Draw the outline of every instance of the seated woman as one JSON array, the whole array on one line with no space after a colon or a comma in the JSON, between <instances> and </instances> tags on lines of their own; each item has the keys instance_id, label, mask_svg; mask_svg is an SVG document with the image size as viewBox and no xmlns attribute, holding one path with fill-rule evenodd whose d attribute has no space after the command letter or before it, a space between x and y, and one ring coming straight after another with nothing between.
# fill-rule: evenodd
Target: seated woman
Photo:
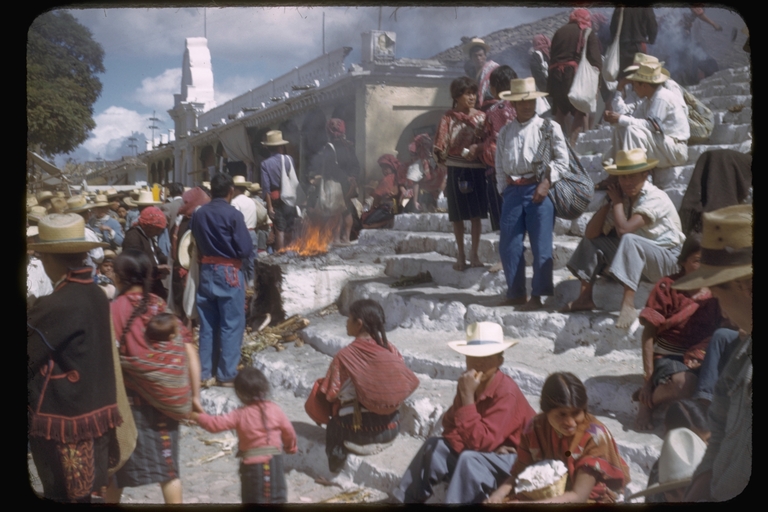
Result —
<instances>
[{"instance_id":1,"label":"seated woman","mask_svg":"<svg viewBox=\"0 0 768 512\"><path fill-rule=\"evenodd\" d=\"M306 406L307 412L311 410L314 401L327 400L331 405L330 418L324 414L311 416L317 423L327 423L326 436L326 451L330 470L335 473L341 470L350 451L363 455L376 453L395 440L400 430L400 418L399 409L403 402L419 385L418 379L405 364L402 356L394 346L388 342L384 328L385 320L383 309L376 301L367 299L354 302L350 307L347 325L347 334L354 337L354 341L338 352L332 361L325 378L319 380Z\"/></svg>"},{"instance_id":2,"label":"seated woman","mask_svg":"<svg viewBox=\"0 0 768 512\"><path fill-rule=\"evenodd\" d=\"M405 184L400 186L402 198L414 198L405 207L404 211L409 213L423 211L426 201L430 202L426 207L430 212L435 210L438 197L445 189L447 170L442 166L438 166L434 158L433 149L434 145L431 137L424 133L416 136L409 146L412 159L411 163L407 167Z\"/></svg>"},{"instance_id":3,"label":"seated woman","mask_svg":"<svg viewBox=\"0 0 768 512\"><path fill-rule=\"evenodd\" d=\"M504 503L508 496L514 496L517 476L530 465L545 460L561 460L568 468L568 477L564 494L539 501L539 503L614 503L630 479L629 468L620 455L611 434L605 426L587 411L588 399L584 384L574 375L566 371L550 374L543 385L540 404L543 412L532 419L523 432L517 458L511 470L511 475L488 499L485 503ZM519 501L512 497L511 502Z\"/></svg>"},{"instance_id":4,"label":"seated woman","mask_svg":"<svg viewBox=\"0 0 768 512\"><path fill-rule=\"evenodd\" d=\"M650 170L658 165L658 160L648 160L643 148L617 151L616 164L604 167L609 174L618 176L618 183L609 185L606 203L593 215L586 227L584 237L566 266L582 282L579 298L563 307L563 312L596 309L592 296L592 289L600 273L609 273L625 287L616 327L628 329L638 315L634 303L635 293L642 278L654 282L677 271L677 260L685 237L682 233L680 219L674 205L668 195L647 180Z\"/></svg>"},{"instance_id":5,"label":"seated woman","mask_svg":"<svg viewBox=\"0 0 768 512\"><path fill-rule=\"evenodd\" d=\"M390 154L384 154L378 160L383 177L376 188L372 191L373 203L369 211L363 214L361 218L362 225L364 229L375 229L385 227L394 219L394 215L398 212L398 201L400 193L399 184L399 177L401 165L395 156Z\"/></svg>"},{"instance_id":6,"label":"seated woman","mask_svg":"<svg viewBox=\"0 0 768 512\"><path fill-rule=\"evenodd\" d=\"M694 234L687 239L678 258L683 271L663 278L657 283L648 299L646 307L640 312L640 322L644 327L642 337L644 384L634 397L640 404L635 426L640 430L649 430L653 428L652 413L654 408L671 401L691 397L697 385L700 367L710 339L723 320L717 300L706 287L692 292L672 289L672 284L678 279L699 269L701 257L700 235Z\"/></svg>"}]
</instances>

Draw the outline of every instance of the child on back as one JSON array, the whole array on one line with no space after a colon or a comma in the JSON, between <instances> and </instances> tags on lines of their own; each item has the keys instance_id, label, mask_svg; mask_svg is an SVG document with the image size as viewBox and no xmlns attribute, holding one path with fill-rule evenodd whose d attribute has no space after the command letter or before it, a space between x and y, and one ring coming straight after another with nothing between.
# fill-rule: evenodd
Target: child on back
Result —
<instances>
[{"instance_id":1,"label":"child on back","mask_svg":"<svg viewBox=\"0 0 768 512\"><path fill-rule=\"evenodd\" d=\"M243 458L240 466L241 486L241 498L243 503L285 503L287 499L287 487L284 474L282 452L292 454L297 452L297 444L296 435L291 423L278 405L265 399L269 391L269 383L262 372L252 367L247 367L239 371L234 381L235 392L244 406L228 414L221 416L213 416L203 413L192 413L191 418L207 431L214 432L235 429L239 440L238 457Z\"/></svg>"}]
</instances>

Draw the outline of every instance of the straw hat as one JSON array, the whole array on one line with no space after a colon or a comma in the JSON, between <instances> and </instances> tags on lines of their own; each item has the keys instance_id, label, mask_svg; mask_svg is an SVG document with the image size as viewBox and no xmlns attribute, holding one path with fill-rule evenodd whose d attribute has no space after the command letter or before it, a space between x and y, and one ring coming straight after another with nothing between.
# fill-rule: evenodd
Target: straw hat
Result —
<instances>
[{"instance_id":1,"label":"straw hat","mask_svg":"<svg viewBox=\"0 0 768 512\"><path fill-rule=\"evenodd\" d=\"M448 342L448 346L453 350L467 356L480 357L484 357L500 353L519 342L518 340L514 340L505 342L501 325L494 322L476 322L466 327L467 340L461 340Z\"/></svg>"},{"instance_id":2,"label":"straw hat","mask_svg":"<svg viewBox=\"0 0 768 512\"><path fill-rule=\"evenodd\" d=\"M122 199L122 202L127 206L131 208L139 206L129 197L126 197Z\"/></svg>"},{"instance_id":3,"label":"straw hat","mask_svg":"<svg viewBox=\"0 0 768 512\"><path fill-rule=\"evenodd\" d=\"M271 130L266 133L266 142L262 142L262 145L267 146L277 146L289 144L288 141L283 140L282 136L282 132L279 130Z\"/></svg>"},{"instance_id":4,"label":"straw hat","mask_svg":"<svg viewBox=\"0 0 768 512\"><path fill-rule=\"evenodd\" d=\"M537 91L534 78L532 77L521 79L512 79L510 82L510 90L499 93L500 99L514 102L516 101L531 100L542 97L547 96L549 93Z\"/></svg>"},{"instance_id":5,"label":"straw hat","mask_svg":"<svg viewBox=\"0 0 768 512\"><path fill-rule=\"evenodd\" d=\"M104 207L109 206L109 202L107 196L105 195L98 194L95 198L95 202L94 207Z\"/></svg>"},{"instance_id":6,"label":"straw hat","mask_svg":"<svg viewBox=\"0 0 768 512\"><path fill-rule=\"evenodd\" d=\"M249 191L254 194L261 193L262 189L261 185L258 183L252 183L250 187Z\"/></svg>"},{"instance_id":7,"label":"straw hat","mask_svg":"<svg viewBox=\"0 0 768 512\"><path fill-rule=\"evenodd\" d=\"M652 65L657 64L664 65L664 62L660 62L658 58L654 56L648 55L640 52L636 52L634 56L633 64L627 67L623 70L625 73L638 70L641 64Z\"/></svg>"},{"instance_id":8,"label":"straw hat","mask_svg":"<svg viewBox=\"0 0 768 512\"><path fill-rule=\"evenodd\" d=\"M67 212L77 213L93 208L96 204L87 202L86 197L82 195L71 196L67 201L67 205L68 207Z\"/></svg>"},{"instance_id":9,"label":"straw hat","mask_svg":"<svg viewBox=\"0 0 768 512\"><path fill-rule=\"evenodd\" d=\"M247 188L251 187L252 183L248 181L245 180L244 176L239 175L235 175L234 177L233 175L233 186L243 188Z\"/></svg>"},{"instance_id":10,"label":"straw hat","mask_svg":"<svg viewBox=\"0 0 768 512\"><path fill-rule=\"evenodd\" d=\"M26 230L26 234L27 238L29 238L37 236L39 232L39 230L38 226L28 226Z\"/></svg>"},{"instance_id":11,"label":"straw hat","mask_svg":"<svg viewBox=\"0 0 768 512\"><path fill-rule=\"evenodd\" d=\"M615 164L603 166L607 173L611 175L627 175L641 172L655 168L658 165L659 159L652 159L648 160L646 156L646 150L643 148L635 148L637 149L621 150L617 151Z\"/></svg>"},{"instance_id":12,"label":"straw hat","mask_svg":"<svg viewBox=\"0 0 768 512\"><path fill-rule=\"evenodd\" d=\"M51 199L51 213L63 213L67 210L68 206L66 199L57 196Z\"/></svg>"},{"instance_id":13,"label":"straw hat","mask_svg":"<svg viewBox=\"0 0 768 512\"><path fill-rule=\"evenodd\" d=\"M668 432L663 443L659 460L659 481L646 489L629 496L627 500L673 490L688 486L692 480L694 472L704 457L707 447L703 440L692 431L686 428L678 428Z\"/></svg>"},{"instance_id":14,"label":"straw hat","mask_svg":"<svg viewBox=\"0 0 768 512\"><path fill-rule=\"evenodd\" d=\"M114 260L117 256L117 255L114 250L108 249L104 249L104 261L109 260L107 259Z\"/></svg>"},{"instance_id":15,"label":"straw hat","mask_svg":"<svg viewBox=\"0 0 768 512\"><path fill-rule=\"evenodd\" d=\"M673 285L673 289L690 290L712 286L753 276L752 252L753 242L753 205L735 205L702 214L703 224L701 245L702 249L700 269L677 280Z\"/></svg>"},{"instance_id":16,"label":"straw hat","mask_svg":"<svg viewBox=\"0 0 768 512\"><path fill-rule=\"evenodd\" d=\"M48 200L53 197L53 193L50 191L45 190L43 191L39 191L36 196L38 202L42 202L46 200Z\"/></svg>"},{"instance_id":17,"label":"straw hat","mask_svg":"<svg viewBox=\"0 0 768 512\"><path fill-rule=\"evenodd\" d=\"M155 201L152 191L148 190L141 190L138 198L135 202L136 206L142 206L157 205L162 204L162 201Z\"/></svg>"},{"instance_id":18,"label":"straw hat","mask_svg":"<svg viewBox=\"0 0 768 512\"><path fill-rule=\"evenodd\" d=\"M34 222L36 223L40 221L47 213L47 211L45 207L37 205L31 207L29 213L27 214L27 218L30 222Z\"/></svg>"},{"instance_id":19,"label":"straw hat","mask_svg":"<svg viewBox=\"0 0 768 512\"><path fill-rule=\"evenodd\" d=\"M110 198L118 196L120 193L114 188L110 188L106 190L105 194L107 198Z\"/></svg>"},{"instance_id":20,"label":"straw hat","mask_svg":"<svg viewBox=\"0 0 768 512\"><path fill-rule=\"evenodd\" d=\"M28 247L42 253L76 253L85 252L98 247L109 247L108 243L86 241L85 236L85 224L82 216L72 213L52 214L44 216L38 223L39 236L39 242L28 244Z\"/></svg>"},{"instance_id":21,"label":"straw hat","mask_svg":"<svg viewBox=\"0 0 768 512\"><path fill-rule=\"evenodd\" d=\"M39 205L38 204L37 198L33 195L28 195L26 199L26 205L28 212L31 207Z\"/></svg>"},{"instance_id":22,"label":"straw hat","mask_svg":"<svg viewBox=\"0 0 768 512\"><path fill-rule=\"evenodd\" d=\"M660 84L669 79L669 74L663 72L663 68L660 62L656 63L640 64L639 68L632 74L626 77L629 81L634 81L655 84Z\"/></svg>"},{"instance_id":23,"label":"straw hat","mask_svg":"<svg viewBox=\"0 0 768 512\"><path fill-rule=\"evenodd\" d=\"M463 48L465 56L469 59L471 49L477 46L482 47L487 55L490 51L490 46L486 43L485 43L483 39L474 36L471 40L464 44Z\"/></svg>"},{"instance_id":24,"label":"straw hat","mask_svg":"<svg viewBox=\"0 0 768 512\"><path fill-rule=\"evenodd\" d=\"M211 186L211 182L209 181L203 181L202 184L202 186L210 190Z\"/></svg>"},{"instance_id":25,"label":"straw hat","mask_svg":"<svg viewBox=\"0 0 768 512\"><path fill-rule=\"evenodd\" d=\"M62 191L57 191L55 196L66 199L66 194Z\"/></svg>"},{"instance_id":26,"label":"straw hat","mask_svg":"<svg viewBox=\"0 0 768 512\"><path fill-rule=\"evenodd\" d=\"M181 238L179 242L178 249L178 262L181 267L188 270L190 266L189 248L192 241L192 230L187 230Z\"/></svg>"},{"instance_id":27,"label":"straw hat","mask_svg":"<svg viewBox=\"0 0 768 512\"><path fill-rule=\"evenodd\" d=\"M138 199L140 192L140 190L138 189L134 189L130 191L130 197L135 200Z\"/></svg>"}]
</instances>

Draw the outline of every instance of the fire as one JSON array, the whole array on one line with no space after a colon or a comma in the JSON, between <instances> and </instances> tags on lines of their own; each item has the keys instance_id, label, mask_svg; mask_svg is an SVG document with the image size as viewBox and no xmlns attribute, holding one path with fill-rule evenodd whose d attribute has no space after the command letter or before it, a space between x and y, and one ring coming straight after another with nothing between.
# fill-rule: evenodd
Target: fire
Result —
<instances>
[{"instance_id":1,"label":"fire","mask_svg":"<svg viewBox=\"0 0 768 512\"><path fill-rule=\"evenodd\" d=\"M328 246L333 238L333 228L338 222L338 217L330 219L319 217L321 218L305 218L303 222L300 235L289 245L279 251L280 254L291 251L302 257L313 256L328 253Z\"/></svg>"}]
</instances>

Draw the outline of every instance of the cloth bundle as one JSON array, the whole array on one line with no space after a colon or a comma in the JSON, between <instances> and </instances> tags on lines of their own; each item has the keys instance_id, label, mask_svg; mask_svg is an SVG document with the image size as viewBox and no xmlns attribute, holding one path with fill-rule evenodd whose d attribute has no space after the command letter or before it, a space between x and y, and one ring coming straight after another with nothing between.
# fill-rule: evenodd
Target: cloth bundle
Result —
<instances>
[{"instance_id":1,"label":"cloth bundle","mask_svg":"<svg viewBox=\"0 0 768 512\"><path fill-rule=\"evenodd\" d=\"M525 493L543 489L558 482L563 476L567 474L567 469L564 463L558 460L550 460L552 459L538 462L529 466L522 472L518 476L516 481L515 490L518 493Z\"/></svg>"}]
</instances>

